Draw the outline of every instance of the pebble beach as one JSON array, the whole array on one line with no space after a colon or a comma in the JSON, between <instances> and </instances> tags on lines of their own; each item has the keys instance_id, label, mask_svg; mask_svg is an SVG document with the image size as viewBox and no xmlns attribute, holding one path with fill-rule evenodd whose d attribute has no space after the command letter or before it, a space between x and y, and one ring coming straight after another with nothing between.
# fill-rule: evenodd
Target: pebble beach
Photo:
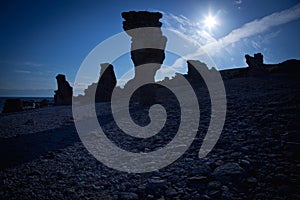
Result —
<instances>
[{"instance_id":1,"label":"pebble beach","mask_svg":"<svg viewBox=\"0 0 300 200\"><path fill-rule=\"evenodd\" d=\"M73 119L71 106L53 106L16 113L0 114L0 154L1 158L0 179L0 195L2 199L161 199L300 199L299 152L300 148L299 132L300 112L299 108L300 95L299 78L292 74L273 74L265 77L244 77L226 80L225 84L227 100L227 111L225 124L221 136L212 151L204 158L198 158L198 154L209 119L209 100L203 95L203 102L200 106L202 116L197 135L189 149L178 160L166 167L152 172L139 174L122 172L107 167L92 156L84 146L78 136ZM113 121L107 120L101 125L126 149L131 144L131 140L122 135L118 136L118 129L114 129L115 125ZM168 129L163 136L155 139L155 144L162 144L166 143L168 136L172 137L173 129ZM149 145L141 143L135 146L135 150L146 151ZM205 90L200 86L195 86L197 95L205 94ZM107 107L99 104L96 112L105 113ZM177 114L173 113L175 121Z\"/></svg>"}]
</instances>

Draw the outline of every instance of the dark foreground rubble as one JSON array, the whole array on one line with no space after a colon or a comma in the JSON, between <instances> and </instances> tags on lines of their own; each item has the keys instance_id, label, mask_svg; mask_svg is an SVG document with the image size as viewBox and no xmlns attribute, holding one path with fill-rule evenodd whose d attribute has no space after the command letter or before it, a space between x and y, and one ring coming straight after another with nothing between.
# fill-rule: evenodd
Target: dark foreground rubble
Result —
<instances>
[{"instance_id":1,"label":"dark foreground rubble","mask_svg":"<svg viewBox=\"0 0 300 200\"><path fill-rule=\"evenodd\" d=\"M39 155L32 156L29 161L16 163L10 167L3 167L0 172L0 196L4 199L62 199L66 198L79 199L196 199L300 199L299 150L300 144L299 135L300 109L299 105L300 97L299 79L297 75L279 74L263 77L253 77L232 79L225 82L227 97L227 115L225 125L220 139L215 147L206 157L201 159L197 157L202 138L207 128L206 117L210 115L207 108L211 104L207 98L202 101L201 119L205 122L200 125L198 134L194 142L189 149L180 159L168 166L155 172L140 174L131 174L110 169L95 159L84 147L79 140L74 138L78 137L72 127L72 133L65 131L68 137L61 139L75 141L67 146L59 145L51 148L51 152L41 151ZM24 155L36 150L33 144L29 144L26 150L21 151ZM109 132L114 132L112 123L108 122L104 124ZM5 149L1 149L1 156L12 156ZM197 88L197 94L203 94L207 93L202 88ZM26 135L22 135L15 139L21 140ZM142 145L136 149L146 150ZM50 143L52 139L49 132L48 137ZM121 138L117 141L129 142ZM165 143L158 139L157 143ZM123 144L125 149L128 144ZM17 146L14 151L19 151ZM0 142L4 143L4 138Z\"/></svg>"}]
</instances>

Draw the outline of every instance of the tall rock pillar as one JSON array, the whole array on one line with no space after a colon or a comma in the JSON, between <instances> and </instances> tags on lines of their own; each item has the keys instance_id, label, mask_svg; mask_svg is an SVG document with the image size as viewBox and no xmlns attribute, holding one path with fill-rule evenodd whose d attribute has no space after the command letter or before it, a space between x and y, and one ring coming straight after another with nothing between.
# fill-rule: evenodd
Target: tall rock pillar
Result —
<instances>
[{"instance_id":1,"label":"tall rock pillar","mask_svg":"<svg viewBox=\"0 0 300 200\"><path fill-rule=\"evenodd\" d=\"M123 23L123 28L126 32L131 38L131 58L134 64L135 68L135 80L141 79L149 81L154 82L154 78L157 70L160 69L161 65L165 59L165 55L164 50L166 45L167 39L162 33L161 28L162 24L159 20L162 16L162 14L158 12L154 12L140 11L138 12L132 11L128 12L123 12L122 17L126 20ZM155 91L149 88L142 92L143 103L151 103L155 97ZM148 64L145 69L139 70L138 67L145 64ZM137 29L140 28L146 28L149 27L153 27L155 28L143 29Z\"/></svg>"},{"instance_id":2,"label":"tall rock pillar","mask_svg":"<svg viewBox=\"0 0 300 200\"><path fill-rule=\"evenodd\" d=\"M71 105L72 103L73 88L72 88L66 80L66 79L65 75L59 74L56 76L58 89L55 92L54 98L55 104L56 105Z\"/></svg>"}]
</instances>

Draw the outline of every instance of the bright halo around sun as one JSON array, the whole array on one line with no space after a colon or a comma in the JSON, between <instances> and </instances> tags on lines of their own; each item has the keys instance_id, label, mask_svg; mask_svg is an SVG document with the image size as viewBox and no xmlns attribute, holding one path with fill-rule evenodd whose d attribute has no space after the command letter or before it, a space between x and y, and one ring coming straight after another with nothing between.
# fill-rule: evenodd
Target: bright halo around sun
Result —
<instances>
[{"instance_id":1,"label":"bright halo around sun","mask_svg":"<svg viewBox=\"0 0 300 200\"><path fill-rule=\"evenodd\" d=\"M215 17L211 15L209 15L205 17L204 22L205 27L209 28L207 29L211 29L213 28L217 25L217 21Z\"/></svg>"}]
</instances>

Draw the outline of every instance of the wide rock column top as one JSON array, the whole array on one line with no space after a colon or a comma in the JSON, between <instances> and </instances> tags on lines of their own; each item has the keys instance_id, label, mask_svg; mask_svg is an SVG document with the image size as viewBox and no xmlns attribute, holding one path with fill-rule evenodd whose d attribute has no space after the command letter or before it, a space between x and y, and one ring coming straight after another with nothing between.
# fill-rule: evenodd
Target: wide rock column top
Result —
<instances>
[{"instance_id":1,"label":"wide rock column top","mask_svg":"<svg viewBox=\"0 0 300 200\"><path fill-rule=\"evenodd\" d=\"M123 28L126 32L127 31L131 29L146 27L159 27L159 29L162 25L162 24L159 20L161 17L162 19L162 14L158 12L153 12L141 11L135 12L137 11L131 11L129 12L124 12L122 13L122 17L126 20L124 21L123 22Z\"/></svg>"},{"instance_id":2,"label":"wide rock column top","mask_svg":"<svg viewBox=\"0 0 300 200\"><path fill-rule=\"evenodd\" d=\"M123 28L126 32L132 38L131 47L131 57L135 67L145 64L152 63L162 64L165 58L164 50L166 46L167 38L163 34L160 28L161 28L162 24L159 20L162 16L162 14L158 12L137 11L131 11L129 12L123 12L122 17L126 20L123 23ZM159 66L153 68L153 72L157 70ZM140 28L147 28L145 29L138 29Z\"/></svg>"}]
</instances>

